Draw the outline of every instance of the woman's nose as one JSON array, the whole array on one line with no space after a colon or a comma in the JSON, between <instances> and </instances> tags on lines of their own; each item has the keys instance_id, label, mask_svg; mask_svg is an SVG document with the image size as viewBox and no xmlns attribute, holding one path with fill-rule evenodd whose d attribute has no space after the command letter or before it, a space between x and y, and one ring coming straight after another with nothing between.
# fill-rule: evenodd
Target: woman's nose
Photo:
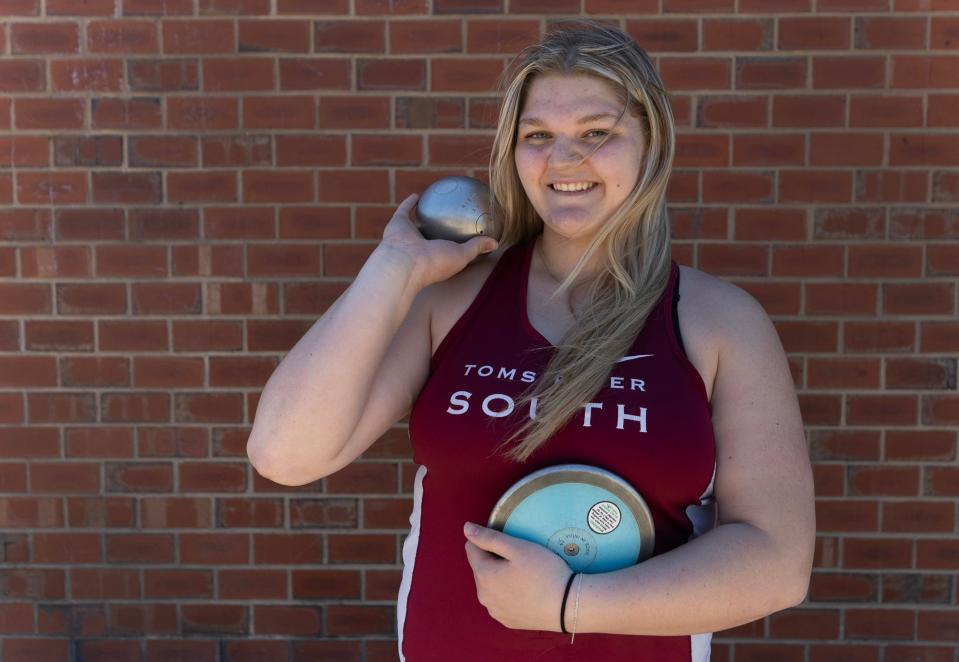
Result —
<instances>
[{"instance_id":1,"label":"woman's nose","mask_svg":"<svg viewBox=\"0 0 959 662\"><path fill-rule=\"evenodd\" d=\"M564 139L559 139L554 142L549 154L549 162L558 164L562 163L580 161L583 159L583 155L579 147L574 140Z\"/></svg>"}]
</instances>

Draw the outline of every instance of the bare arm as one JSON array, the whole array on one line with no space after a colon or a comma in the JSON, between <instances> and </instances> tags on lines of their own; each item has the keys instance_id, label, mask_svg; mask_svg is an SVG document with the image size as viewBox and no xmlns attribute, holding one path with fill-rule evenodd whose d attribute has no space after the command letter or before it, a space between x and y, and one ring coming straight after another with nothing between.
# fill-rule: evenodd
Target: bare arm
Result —
<instances>
[{"instance_id":1,"label":"bare arm","mask_svg":"<svg viewBox=\"0 0 959 662\"><path fill-rule=\"evenodd\" d=\"M316 480L349 464L408 411L426 379L431 355L429 287L459 272L483 250L496 246L489 238L475 238L463 244L449 241L424 239L409 218L416 196L410 196L402 203L384 230L384 237L349 288L292 348L270 377L262 392L246 451L256 471L280 484L300 485Z\"/></svg>"},{"instance_id":2,"label":"bare arm","mask_svg":"<svg viewBox=\"0 0 959 662\"><path fill-rule=\"evenodd\" d=\"M411 266L406 258L381 244L371 255L351 285L286 355L270 377L261 395L248 444L248 455L258 472L279 482L293 484L309 482L322 476L353 432L362 414L375 377L391 340L410 311L420 288L411 280ZM428 314L424 329L428 334Z\"/></svg>"},{"instance_id":3,"label":"bare arm","mask_svg":"<svg viewBox=\"0 0 959 662\"><path fill-rule=\"evenodd\" d=\"M719 510L719 526L690 542L629 568L607 573L583 575L577 631L651 635L682 635L725 630L800 603L805 597L811 572L815 532L813 481L798 403L786 358L776 332L762 308L752 298L741 294L726 301L721 334L726 340L721 350L712 400L713 422L717 443L717 469L715 495ZM566 624L573 622L572 599L566 607Z\"/></svg>"}]
</instances>

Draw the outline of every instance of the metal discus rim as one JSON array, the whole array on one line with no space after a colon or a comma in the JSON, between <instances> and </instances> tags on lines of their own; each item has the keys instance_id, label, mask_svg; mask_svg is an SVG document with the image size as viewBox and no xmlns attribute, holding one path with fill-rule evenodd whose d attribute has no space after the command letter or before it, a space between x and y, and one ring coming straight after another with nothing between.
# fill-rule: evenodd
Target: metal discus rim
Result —
<instances>
[{"instance_id":1,"label":"metal discus rim","mask_svg":"<svg viewBox=\"0 0 959 662\"><path fill-rule=\"evenodd\" d=\"M595 466L580 464L562 464L541 469L531 473L513 484L500 498L491 511L487 526L502 531L508 519L513 512L528 496L545 487L561 483L576 482L592 485L609 491L621 500L630 511L639 529L641 539L637 562L643 561L652 555L655 543L655 528L650 509L641 495L632 485L614 473Z\"/></svg>"}]
</instances>

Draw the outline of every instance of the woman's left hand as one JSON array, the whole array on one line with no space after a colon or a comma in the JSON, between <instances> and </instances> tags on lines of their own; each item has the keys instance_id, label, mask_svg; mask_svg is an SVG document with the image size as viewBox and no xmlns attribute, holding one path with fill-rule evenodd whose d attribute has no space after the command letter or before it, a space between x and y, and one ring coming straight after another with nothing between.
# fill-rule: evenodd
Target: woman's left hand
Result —
<instances>
[{"instance_id":1,"label":"woman's left hand","mask_svg":"<svg viewBox=\"0 0 959 662\"><path fill-rule=\"evenodd\" d=\"M474 574L478 600L495 620L512 629L538 630L560 632L560 609L566 583L572 571L562 558L545 547L477 524L478 532L472 535L467 533L466 554Z\"/></svg>"}]
</instances>

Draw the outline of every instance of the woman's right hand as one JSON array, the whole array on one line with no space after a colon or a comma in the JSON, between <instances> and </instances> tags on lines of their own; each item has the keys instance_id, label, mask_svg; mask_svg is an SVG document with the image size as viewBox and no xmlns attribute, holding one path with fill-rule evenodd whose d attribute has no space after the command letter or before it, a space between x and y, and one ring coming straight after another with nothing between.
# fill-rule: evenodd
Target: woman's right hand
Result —
<instances>
[{"instance_id":1,"label":"woman's right hand","mask_svg":"<svg viewBox=\"0 0 959 662\"><path fill-rule=\"evenodd\" d=\"M464 243L441 239L430 240L423 237L410 217L411 212L419 196L412 194L402 201L391 219L385 227L382 241L378 248L403 256L410 261L413 281L420 287L425 287L433 283L444 281L462 270L480 254L493 251L497 248L498 242L490 237L480 236L474 237Z\"/></svg>"}]
</instances>

